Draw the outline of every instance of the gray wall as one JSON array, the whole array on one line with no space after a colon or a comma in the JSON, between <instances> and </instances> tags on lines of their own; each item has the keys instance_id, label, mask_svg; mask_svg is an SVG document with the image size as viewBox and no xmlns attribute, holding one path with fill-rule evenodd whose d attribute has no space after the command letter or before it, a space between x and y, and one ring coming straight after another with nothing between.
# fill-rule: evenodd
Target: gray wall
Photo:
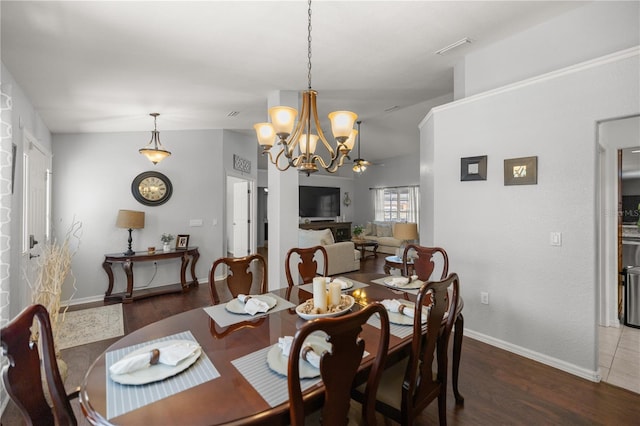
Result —
<instances>
[{"instance_id":1,"label":"gray wall","mask_svg":"<svg viewBox=\"0 0 640 426\"><path fill-rule=\"evenodd\" d=\"M138 149L147 143L150 136L150 132L83 134L54 134L53 220L55 236L62 237L73 217L83 223L80 248L74 258L72 268L78 283L78 291L74 297L75 302L100 297L106 289L107 277L101 266L105 253L114 253L126 250L128 234L126 230L114 227L118 209L140 210L145 212L145 228L133 231L133 250L144 250L149 246L161 247L160 237L162 233L190 234L190 245L199 247L201 256L196 269L199 280L206 282L209 267L214 259L222 255L224 175L222 148L223 130L194 130L190 131L161 131L161 139L173 155L155 166L139 153ZM142 205L132 197L131 182L140 173L149 170L160 171L173 182L173 196L165 205L151 207ZM141 286L155 286L179 282L179 265L175 260L158 263L158 273L152 281L153 267L151 262L135 265L135 284ZM121 268L114 267L116 278L115 291L123 291L127 284ZM202 220L203 226L189 227L191 218ZM69 296L70 288L65 288L63 300Z\"/></svg>"},{"instance_id":2,"label":"gray wall","mask_svg":"<svg viewBox=\"0 0 640 426\"><path fill-rule=\"evenodd\" d=\"M450 269L460 275L465 307L465 333L592 380L597 380L597 325L598 262L596 197L598 189L596 126L600 120L640 113L639 50L633 49L608 58L457 101L444 107L435 108L423 123L422 148L433 153L430 163L423 164L422 184L434 185L433 197L422 202L433 205L433 238L429 242L447 249L451 263ZM538 156L538 185L505 186L503 182L503 159L526 156ZM486 181L460 182L460 157L488 154L488 175ZM550 246L550 232L562 232L562 247ZM480 291L490 292L490 305L480 304Z\"/></svg>"}]
</instances>

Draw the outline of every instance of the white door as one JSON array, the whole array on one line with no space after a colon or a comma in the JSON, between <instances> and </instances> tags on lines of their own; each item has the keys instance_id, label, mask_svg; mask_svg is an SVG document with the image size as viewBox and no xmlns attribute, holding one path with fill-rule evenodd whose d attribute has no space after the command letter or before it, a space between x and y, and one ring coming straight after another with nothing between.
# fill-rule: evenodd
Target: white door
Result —
<instances>
[{"instance_id":1,"label":"white door","mask_svg":"<svg viewBox=\"0 0 640 426\"><path fill-rule=\"evenodd\" d=\"M235 257L241 257L250 254L249 247L249 233L250 229L249 212L249 200L250 194L248 181L236 181L233 186L233 190L234 194L233 199L233 252Z\"/></svg>"},{"instance_id":2,"label":"white door","mask_svg":"<svg viewBox=\"0 0 640 426\"><path fill-rule=\"evenodd\" d=\"M24 153L23 164L24 168L22 253L22 265L27 279L33 283L37 272L38 260L43 246L51 237L50 221L51 207L50 203L51 197L51 154L37 143L34 137L25 132L24 141ZM22 300L24 307L31 302L31 293L28 289L22 296Z\"/></svg>"}]
</instances>

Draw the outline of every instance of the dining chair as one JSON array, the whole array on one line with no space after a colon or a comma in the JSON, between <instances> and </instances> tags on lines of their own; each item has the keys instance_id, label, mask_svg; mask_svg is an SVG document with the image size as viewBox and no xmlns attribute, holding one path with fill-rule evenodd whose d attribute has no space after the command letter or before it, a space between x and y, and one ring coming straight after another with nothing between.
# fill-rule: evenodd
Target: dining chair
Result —
<instances>
[{"instance_id":1,"label":"dining chair","mask_svg":"<svg viewBox=\"0 0 640 426\"><path fill-rule=\"evenodd\" d=\"M223 257L216 260L211 267L209 275L209 281L211 300L214 305L220 303L220 298L215 283L216 269L221 265L225 265L227 269L225 278L226 286L233 299L240 294L250 294L252 289L256 286L254 282L256 280L259 288L258 293L261 294L268 292L267 266L264 257L257 253L243 257ZM258 277L254 278L257 273Z\"/></svg>"},{"instance_id":2,"label":"dining chair","mask_svg":"<svg viewBox=\"0 0 640 426\"><path fill-rule=\"evenodd\" d=\"M321 354L320 365L320 372L324 387L324 400L320 413L322 425L347 425L349 421L349 412L354 413L351 403L350 393L367 344L360 336L363 326L372 315L379 315L381 325L377 336L378 346L368 378L364 387L361 414L364 424L376 425L375 403L377 387L385 364L389 342L389 321L386 309L379 303L373 303L360 310L340 317L322 318L308 322L297 331L291 347L288 365L288 386L290 405L290 418L292 426L301 426L305 424L305 410L299 375L299 359L304 346L305 339L312 333L323 330L327 335L327 340L332 346L331 351Z\"/></svg>"},{"instance_id":3,"label":"dining chair","mask_svg":"<svg viewBox=\"0 0 640 426\"><path fill-rule=\"evenodd\" d=\"M416 423L416 418L433 400L438 399L439 425L446 425L447 346L449 337L454 321L453 315L449 315L445 326L441 327L445 312L449 309L455 312L458 303L459 281L457 274L453 273L443 280L426 282L418 291L414 313L413 333L410 353L408 357L386 369L382 374L375 409L385 416L403 425L412 425ZM352 396L359 402L365 401L365 395L361 386L353 390ZM423 305L429 305L426 322L422 323ZM449 308L447 295L449 286L454 290Z\"/></svg>"},{"instance_id":4,"label":"dining chair","mask_svg":"<svg viewBox=\"0 0 640 426\"><path fill-rule=\"evenodd\" d=\"M438 257L442 257L442 271L439 279L442 280L448 275L449 262L447 253L443 248L437 247L427 247L414 244L410 244L405 247L403 254L403 274L408 277L408 254L412 249L416 256L413 260L414 274L416 274L421 281L429 281L436 265L436 261ZM454 334L452 373L452 387L457 404L464 404L464 398L459 391L458 384L459 370L464 323L464 318L462 313L463 301L459 296L454 316L455 329Z\"/></svg>"},{"instance_id":5,"label":"dining chair","mask_svg":"<svg viewBox=\"0 0 640 426\"><path fill-rule=\"evenodd\" d=\"M79 389L67 395L58 367L49 315L45 307L39 304L29 306L0 331L0 338L3 354L8 358L8 364L3 368L2 375L5 389L20 411L28 425L76 425L77 421L71 407L70 400L78 397ZM32 332L31 328L34 322L34 318L38 320L41 347L39 348L37 342L32 341ZM40 359L45 372L45 380L52 406L46 401Z\"/></svg>"},{"instance_id":6,"label":"dining chair","mask_svg":"<svg viewBox=\"0 0 640 426\"><path fill-rule=\"evenodd\" d=\"M317 255L323 259L323 264L322 271L320 276L326 277L328 274L328 256L324 247L320 245L307 248L292 248L287 252L285 260L285 269L288 286L287 296L296 284L303 284L312 282L314 277L318 277L318 266ZM294 281L294 274L292 270L297 264L297 272L296 281ZM297 259L297 262L292 265Z\"/></svg>"}]
</instances>

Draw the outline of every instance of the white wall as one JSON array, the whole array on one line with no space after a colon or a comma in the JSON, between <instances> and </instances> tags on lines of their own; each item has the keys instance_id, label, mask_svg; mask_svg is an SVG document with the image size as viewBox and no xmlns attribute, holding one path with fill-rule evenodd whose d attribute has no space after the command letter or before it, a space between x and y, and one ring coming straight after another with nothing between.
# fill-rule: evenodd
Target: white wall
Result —
<instances>
[{"instance_id":1,"label":"white wall","mask_svg":"<svg viewBox=\"0 0 640 426\"><path fill-rule=\"evenodd\" d=\"M458 70L454 73L456 89L456 99L460 98L462 93L468 96L538 75L577 63L640 44L640 34L638 30L640 19L640 2L634 1L618 2L596 1L577 8L530 28L523 32L468 55L457 66Z\"/></svg>"},{"instance_id":2,"label":"white wall","mask_svg":"<svg viewBox=\"0 0 640 426\"><path fill-rule=\"evenodd\" d=\"M598 290L596 232L597 152L596 129L598 120L637 114L640 108L640 50L636 48L622 53L434 108L422 124L421 149L434 152L430 163L421 165L434 173L422 173L421 185L433 185L434 243L447 249L451 263L450 270L460 274L465 318L465 333L587 378L597 379L596 295ZM503 159L538 156L538 185L503 186ZM487 181L460 182L460 157L488 154ZM550 232L562 232L562 247L549 246ZM490 292L490 305L480 305L480 291Z\"/></svg>"},{"instance_id":3,"label":"white wall","mask_svg":"<svg viewBox=\"0 0 640 426\"><path fill-rule=\"evenodd\" d=\"M80 248L74 258L72 268L78 284L78 290L71 303L102 297L107 287L107 277L101 266L105 253L116 253L126 250L128 234L126 230L114 227L118 209L145 211L145 229L133 230L133 250L144 250L149 246L161 247L160 236L165 233L190 235L189 246L198 246L201 256L197 264L196 274L201 283L206 284L209 268L214 260L222 255L224 174L222 148L222 130L195 130L191 131L161 131L162 142L173 155L155 166L137 151L150 140L150 132L77 134L54 134L53 189L53 214L54 234L61 237L74 217L83 223ZM173 185L173 195L167 203L154 207L144 206L134 199L131 192L131 182L139 173L150 170L158 171L169 177ZM159 262L157 276L149 283L153 274L152 262L136 264L134 268L135 284L155 286L179 282L179 263L174 260ZM116 280L114 293L126 289L126 279L121 268L114 266ZM189 227L190 219L202 219L202 227ZM69 296L69 289L65 289L63 300Z\"/></svg>"}]
</instances>

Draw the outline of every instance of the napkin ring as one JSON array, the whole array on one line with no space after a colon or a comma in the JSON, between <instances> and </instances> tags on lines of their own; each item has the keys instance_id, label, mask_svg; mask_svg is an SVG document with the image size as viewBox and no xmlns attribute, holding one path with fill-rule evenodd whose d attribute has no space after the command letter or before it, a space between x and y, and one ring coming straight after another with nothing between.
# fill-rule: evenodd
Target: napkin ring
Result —
<instances>
[{"instance_id":1,"label":"napkin ring","mask_svg":"<svg viewBox=\"0 0 640 426\"><path fill-rule=\"evenodd\" d=\"M400 304L398 307L398 311L401 315L402 314L404 313L404 309L408 307L407 306L403 304Z\"/></svg>"},{"instance_id":2,"label":"napkin ring","mask_svg":"<svg viewBox=\"0 0 640 426\"><path fill-rule=\"evenodd\" d=\"M301 358L306 361L308 361L307 359L307 355L308 353L313 351L313 348L309 345L305 346L304 346L301 351Z\"/></svg>"},{"instance_id":3,"label":"napkin ring","mask_svg":"<svg viewBox=\"0 0 640 426\"><path fill-rule=\"evenodd\" d=\"M158 363L159 361L160 353L159 349L153 349L151 352L150 365L154 365Z\"/></svg>"}]
</instances>

